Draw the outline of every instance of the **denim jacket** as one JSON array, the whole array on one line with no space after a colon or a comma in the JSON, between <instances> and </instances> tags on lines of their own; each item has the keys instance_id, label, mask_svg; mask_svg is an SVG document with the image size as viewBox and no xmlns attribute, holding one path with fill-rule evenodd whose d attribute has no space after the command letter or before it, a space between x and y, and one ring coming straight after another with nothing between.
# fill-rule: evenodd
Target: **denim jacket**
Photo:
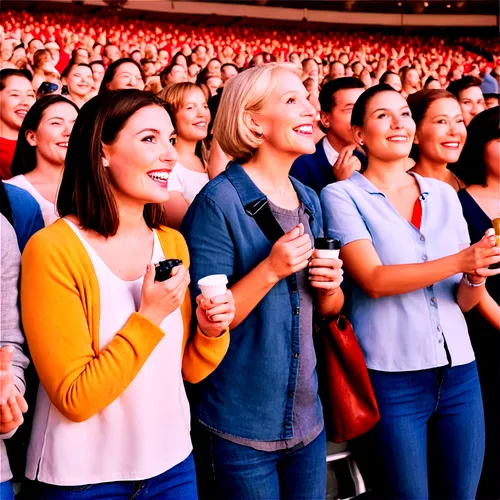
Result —
<instances>
[{"instance_id":1,"label":"denim jacket","mask_svg":"<svg viewBox=\"0 0 500 500\"><path fill-rule=\"evenodd\" d=\"M242 323L231 331L231 341L228 352L218 368L195 388L192 404L195 419L206 426L222 433L251 440L268 441L289 439L293 437L292 412L300 356L299 341L300 302L296 278L292 275L276 284ZM253 218L244 209L265 197L239 164L232 163L227 170L204 187L188 210L182 225L182 231L187 241L190 252L191 293L194 299L199 293L197 283L202 277L212 274L227 274L230 287L245 276L270 254L272 246ZM313 190L291 179L298 196L309 214L311 231L316 239L322 232L322 218L319 200ZM315 402L319 416L322 410L318 397Z\"/></svg>"}]
</instances>

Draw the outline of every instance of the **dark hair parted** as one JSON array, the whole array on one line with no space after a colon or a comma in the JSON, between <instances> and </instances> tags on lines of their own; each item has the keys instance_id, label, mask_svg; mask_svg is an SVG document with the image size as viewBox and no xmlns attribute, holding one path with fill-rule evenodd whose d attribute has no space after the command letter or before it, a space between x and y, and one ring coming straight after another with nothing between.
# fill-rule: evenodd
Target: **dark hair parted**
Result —
<instances>
[{"instance_id":1,"label":"dark hair parted","mask_svg":"<svg viewBox=\"0 0 500 500\"><path fill-rule=\"evenodd\" d=\"M143 70L141 66L138 62L131 58L121 58L114 62L109 65L106 70L99 90L99 94L110 92L107 87L109 83L113 80L116 72L121 65L128 63L132 64L137 67L140 73L142 79L145 83L145 76Z\"/></svg>"},{"instance_id":2,"label":"dark hair parted","mask_svg":"<svg viewBox=\"0 0 500 500\"><path fill-rule=\"evenodd\" d=\"M485 186L487 185L487 167L485 161L485 147L489 142L500 138L500 107L497 106L483 111L474 117L467 128L467 139L463 150L457 163L450 166L450 170L467 185L475 184Z\"/></svg>"},{"instance_id":3,"label":"dark hair parted","mask_svg":"<svg viewBox=\"0 0 500 500\"><path fill-rule=\"evenodd\" d=\"M451 93L446 90L440 89L424 89L408 96L407 101L411 111L413 119L418 130L424 117L432 103L441 99L451 99L458 102L456 97ZM417 162L419 158L419 149L417 144L413 144L412 149L410 153L410 157Z\"/></svg>"},{"instance_id":4,"label":"dark hair parted","mask_svg":"<svg viewBox=\"0 0 500 500\"><path fill-rule=\"evenodd\" d=\"M62 95L50 94L42 97L35 102L26 115L24 119L18 135L17 143L11 165L11 172L13 176L25 174L31 172L36 166L36 146L31 146L26 139L26 135L28 131L36 132L46 110L55 104L64 103L71 105L79 113L79 109L77 105Z\"/></svg>"},{"instance_id":5,"label":"dark hair parted","mask_svg":"<svg viewBox=\"0 0 500 500\"><path fill-rule=\"evenodd\" d=\"M25 78L30 82L32 82L32 77L31 73L27 70L23 70L8 68L0 70L0 91L4 90L7 85L7 81L10 77L14 77L14 76L18 77Z\"/></svg>"},{"instance_id":6,"label":"dark hair parted","mask_svg":"<svg viewBox=\"0 0 500 500\"><path fill-rule=\"evenodd\" d=\"M75 61L74 60L70 60L70 61L66 67L61 74L61 79L66 78L68 77L71 71L74 67L86 67L90 69L92 71L90 64L84 63L75 63Z\"/></svg>"},{"instance_id":7,"label":"dark hair parted","mask_svg":"<svg viewBox=\"0 0 500 500\"><path fill-rule=\"evenodd\" d=\"M366 110L369 103L373 97L382 92L392 92L401 95L394 88L387 84L379 84L369 88L363 92L354 105L352 112L351 119L351 127L356 126L363 127Z\"/></svg>"},{"instance_id":8,"label":"dark hair parted","mask_svg":"<svg viewBox=\"0 0 500 500\"><path fill-rule=\"evenodd\" d=\"M329 113L336 104L335 99L335 94L339 91L349 89L364 89L364 85L358 78L352 77L340 77L327 82L322 88L319 95L319 99L321 110L326 113Z\"/></svg>"},{"instance_id":9,"label":"dark hair parted","mask_svg":"<svg viewBox=\"0 0 500 500\"><path fill-rule=\"evenodd\" d=\"M460 93L465 90L472 87L481 87L482 82L479 78L472 76L466 76L454 81L449 84L447 88L447 91L453 94L458 99L460 99Z\"/></svg>"},{"instance_id":10,"label":"dark hair parted","mask_svg":"<svg viewBox=\"0 0 500 500\"><path fill-rule=\"evenodd\" d=\"M379 80L381 84L387 83L386 81L389 77L390 75L394 75L398 77L399 79L399 74L393 71L387 71L383 73Z\"/></svg>"},{"instance_id":11,"label":"dark hair parted","mask_svg":"<svg viewBox=\"0 0 500 500\"><path fill-rule=\"evenodd\" d=\"M132 89L108 91L89 100L81 109L70 138L63 175L56 204L60 217L75 215L84 229L92 230L107 238L115 235L119 226L119 215L116 201L111 189L109 176L102 162L102 144L110 145L114 143L131 116L143 108L150 106L157 106L165 109L163 101L149 93ZM146 204L144 208L145 223L152 229L167 224L162 204Z\"/></svg>"}]
</instances>

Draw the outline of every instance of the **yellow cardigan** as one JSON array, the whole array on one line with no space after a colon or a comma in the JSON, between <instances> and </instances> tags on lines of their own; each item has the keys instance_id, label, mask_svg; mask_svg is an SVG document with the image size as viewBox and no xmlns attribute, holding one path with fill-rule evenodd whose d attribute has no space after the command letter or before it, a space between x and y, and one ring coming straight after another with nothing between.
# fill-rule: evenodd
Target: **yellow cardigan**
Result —
<instances>
[{"instance_id":1,"label":"yellow cardigan","mask_svg":"<svg viewBox=\"0 0 500 500\"><path fill-rule=\"evenodd\" d=\"M60 220L35 234L28 243L22 255L21 299L23 324L31 355L40 380L52 403L66 418L76 422L87 420L113 402L131 383L166 332L138 313L133 313L125 325L101 352L99 348L100 296L99 284L90 257L78 237L65 221ZM182 372L185 380L195 384L204 379L217 368L229 348L229 331L216 338L208 338L199 330L190 335L191 303L189 290L181 307L184 329ZM182 259L185 266L189 268L189 254L184 238L177 231L164 227L157 231L165 257ZM155 397L161 397L162 384L159 380Z\"/></svg>"}]
</instances>

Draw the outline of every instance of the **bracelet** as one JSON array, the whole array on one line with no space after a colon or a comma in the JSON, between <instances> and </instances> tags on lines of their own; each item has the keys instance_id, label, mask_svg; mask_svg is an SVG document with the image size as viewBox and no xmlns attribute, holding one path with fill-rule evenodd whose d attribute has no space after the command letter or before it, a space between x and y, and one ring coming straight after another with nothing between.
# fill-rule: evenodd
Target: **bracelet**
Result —
<instances>
[{"instance_id":1,"label":"bracelet","mask_svg":"<svg viewBox=\"0 0 500 500\"><path fill-rule=\"evenodd\" d=\"M467 286L471 288L475 288L483 286L486 282L486 278L484 278L481 282L475 283L469 280L468 274L464 272L463 277L463 281Z\"/></svg>"}]
</instances>

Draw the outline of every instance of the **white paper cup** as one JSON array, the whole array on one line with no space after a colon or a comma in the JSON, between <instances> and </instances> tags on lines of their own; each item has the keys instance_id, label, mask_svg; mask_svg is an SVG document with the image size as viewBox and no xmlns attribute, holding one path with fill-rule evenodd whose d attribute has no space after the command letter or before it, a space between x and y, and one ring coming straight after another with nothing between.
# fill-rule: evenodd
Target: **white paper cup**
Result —
<instances>
[{"instance_id":1,"label":"white paper cup","mask_svg":"<svg viewBox=\"0 0 500 500\"><path fill-rule=\"evenodd\" d=\"M340 250L331 249L325 250L327 249L316 249L315 248L313 257L315 258L326 259L338 259Z\"/></svg>"},{"instance_id":2,"label":"white paper cup","mask_svg":"<svg viewBox=\"0 0 500 500\"><path fill-rule=\"evenodd\" d=\"M225 294L227 290L226 286L228 282L227 276L222 274L216 275L210 275L203 278L198 281L198 285L205 299L210 299L217 296Z\"/></svg>"}]
</instances>

